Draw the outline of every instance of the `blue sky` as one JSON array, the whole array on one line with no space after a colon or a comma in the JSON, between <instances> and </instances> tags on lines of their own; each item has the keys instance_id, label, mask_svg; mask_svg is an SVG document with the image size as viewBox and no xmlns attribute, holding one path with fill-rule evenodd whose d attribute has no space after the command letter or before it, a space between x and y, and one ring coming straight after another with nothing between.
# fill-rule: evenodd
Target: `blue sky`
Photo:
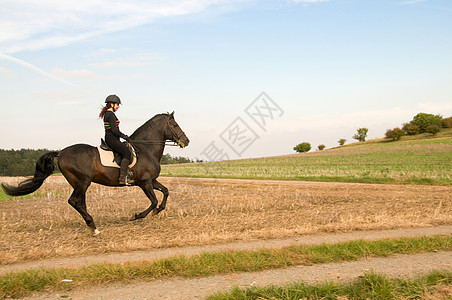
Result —
<instances>
[{"instance_id":1,"label":"blue sky","mask_svg":"<svg viewBox=\"0 0 452 300\"><path fill-rule=\"evenodd\" d=\"M103 134L102 122L96 118L106 96L114 93L121 97L124 104L118 112L123 133L129 134L157 113L176 111L176 119L193 143L186 149L167 147L167 152L174 155L208 160L205 149L213 144L230 158L270 156L293 153L292 147L307 140L315 149L320 143L333 148L341 137L353 142L352 137L360 126L369 128L368 138L384 136L385 131L410 120L418 111L452 116L452 2L444 0L395 0L373 1L336 0L234 1L211 0L173 1L106 1L4 0L0 9L0 91L2 95L0 149L38 148L59 149L78 143L97 145ZM281 110L267 118L264 128L255 122L246 111L263 91ZM221 137L224 132L232 132L238 117L257 138L240 151L234 151L238 145Z\"/></svg>"}]
</instances>

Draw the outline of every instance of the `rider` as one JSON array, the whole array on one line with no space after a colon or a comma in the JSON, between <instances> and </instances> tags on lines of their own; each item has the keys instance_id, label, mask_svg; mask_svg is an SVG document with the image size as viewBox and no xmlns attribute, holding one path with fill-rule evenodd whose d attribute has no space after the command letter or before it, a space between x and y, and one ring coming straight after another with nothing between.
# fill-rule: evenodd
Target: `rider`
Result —
<instances>
[{"instance_id":1,"label":"rider","mask_svg":"<svg viewBox=\"0 0 452 300\"><path fill-rule=\"evenodd\" d=\"M130 138L119 130L119 125L120 121L116 117L115 113L119 108L121 104L121 101L119 97L115 95L109 95L105 101L106 105L102 109L99 115L99 118L103 118L105 130L105 141L110 148L121 155L120 171L119 182L120 185L133 184L133 180L128 178L127 179L128 167L132 159L131 153L129 149L125 144L120 142L119 137L129 142Z\"/></svg>"}]
</instances>

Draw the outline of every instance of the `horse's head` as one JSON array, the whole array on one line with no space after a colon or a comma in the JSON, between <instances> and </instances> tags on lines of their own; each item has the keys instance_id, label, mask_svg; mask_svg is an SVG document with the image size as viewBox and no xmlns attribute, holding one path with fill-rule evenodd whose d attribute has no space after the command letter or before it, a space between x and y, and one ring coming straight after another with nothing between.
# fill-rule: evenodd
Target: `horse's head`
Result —
<instances>
[{"instance_id":1,"label":"horse's head","mask_svg":"<svg viewBox=\"0 0 452 300\"><path fill-rule=\"evenodd\" d=\"M177 123L174 118L174 112L171 112L173 113L167 115L166 123L165 134L166 139L173 141L182 148L186 147L189 143L189 139L188 138L184 132Z\"/></svg>"}]
</instances>

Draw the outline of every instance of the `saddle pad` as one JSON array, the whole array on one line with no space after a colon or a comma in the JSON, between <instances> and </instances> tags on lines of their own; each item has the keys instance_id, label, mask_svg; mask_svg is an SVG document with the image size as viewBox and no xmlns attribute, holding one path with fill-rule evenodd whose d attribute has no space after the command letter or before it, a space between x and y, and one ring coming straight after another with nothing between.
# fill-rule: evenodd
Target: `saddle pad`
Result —
<instances>
[{"instance_id":1,"label":"saddle pad","mask_svg":"<svg viewBox=\"0 0 452 300\"><path fill-rule=\"evenodd\" d=\"M120 166L115 162L114 161L114 156L113 151L108 151L104 150L98 146L97 147L100 156L100 160L102 165L107 167L111 167L120 168ZM129 168L131 168L135 165L137 160L136 157L135 150L133 150L133 159L130 165L129 164Z\"/></svg>"}]
</instances>

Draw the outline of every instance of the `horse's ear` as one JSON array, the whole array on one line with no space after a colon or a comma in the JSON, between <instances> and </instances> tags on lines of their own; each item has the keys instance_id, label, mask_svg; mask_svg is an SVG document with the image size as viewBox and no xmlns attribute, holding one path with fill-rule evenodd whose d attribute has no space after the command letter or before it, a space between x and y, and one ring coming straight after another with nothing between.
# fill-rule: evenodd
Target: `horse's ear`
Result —
<instances>
[{"instance_id":1,"label":"horse's ear","mask_svg":"<svg viewBox=\"0 0 452 300\"><path fill-rule=\"evenodd\" d=\"M175 111L173 111L169 116L170 118L174 118Z\"/></svg>"}]
</instances>

